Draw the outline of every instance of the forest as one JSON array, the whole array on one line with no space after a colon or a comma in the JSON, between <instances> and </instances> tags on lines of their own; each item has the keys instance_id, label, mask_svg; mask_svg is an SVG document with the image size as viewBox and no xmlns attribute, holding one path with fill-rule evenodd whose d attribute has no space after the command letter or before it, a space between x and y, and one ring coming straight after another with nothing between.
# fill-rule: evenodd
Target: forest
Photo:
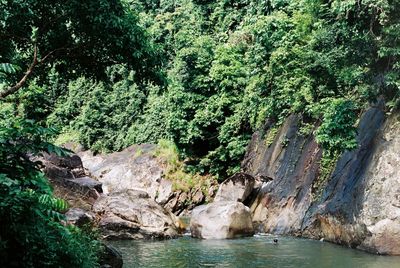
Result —
<instances>
[{"instance_id":1,"label":"forest","mask_svg":"<svg viewBox=\"0 0 400 268\"><path fill-rule=\"evenodd\" d=\"M29 158L44 151L65 154L69 153L58 146L68 142L76 142L95 152L112 152L121 150L133 144L156 143L166 140L175 144L187 172L213 176L220 181L240 170L240 163L253 133L267 123L276 130L290 114L302 115L301 134L307 135L318 125L314 134L324 153L322 164L327 165L341 153L357 147L356 126L361 112L379 99L384 99L391 112L400 106L400 1L396 0L214 0L92 0L80 1L0 0L0 263L18 268L22 261L26 267L96 267L99 244L91 231L63 225L63 212L68 206L64 201L53 196L51 187L38 166Z\"/></svg>"}]
</instances>

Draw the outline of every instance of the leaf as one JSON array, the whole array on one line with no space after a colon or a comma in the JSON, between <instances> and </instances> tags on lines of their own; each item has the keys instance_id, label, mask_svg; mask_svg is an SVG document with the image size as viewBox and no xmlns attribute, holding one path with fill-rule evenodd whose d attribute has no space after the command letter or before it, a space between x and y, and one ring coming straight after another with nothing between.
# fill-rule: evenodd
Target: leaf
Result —
<instances>
[{"instance_id":1,"label":"leaf","mask_svg":"<svg viewBox=\"0 0 400 268\"><path fill-rule=\"evenodd\" d=\"M3 76L4 78L4 74L11 74L15 73L15 72L20 70L20 67L17 66L9 63L0 63L0 74L3 73L4 73Z\"/></svg>"}]
</instances>

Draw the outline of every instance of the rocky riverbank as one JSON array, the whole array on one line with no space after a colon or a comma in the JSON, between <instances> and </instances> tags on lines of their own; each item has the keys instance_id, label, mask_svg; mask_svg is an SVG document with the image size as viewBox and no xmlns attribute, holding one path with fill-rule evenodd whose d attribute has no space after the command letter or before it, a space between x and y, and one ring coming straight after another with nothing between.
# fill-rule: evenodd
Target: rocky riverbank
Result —
<instances>
[{"instance_id":1,"label":"rocky riverbank","mask_svg":"<svg viewBox=\"0 0 400 268\"><path fill-rule=\"evenodd\" d=\"M312 132L300 135L301 115L291 115L278 130L272 140L268 121L264 128L254 134L242 165L242 172L227 179L219 186L209 181L206 187L196 187L187 190L177 189L173 182L166 178L164 161L154 155L156 145L134 145L120 152L104 155L96 155L88 151L77 150L78 154L64 158L44 156L45 172L54 184L58 195L69 200L75 210L66 214L72 222L91 222L98 227L105 239L160 239L177 237L185 227L176 215L188 215L193 210L190 226L193 238L231 238L251 235L255 232L292 235L324 240L380 254L400 255L400 175L398 167L400 160L400 113L385 115L383 103L367 109L359 120L358 133L359 148L343 153L334 164L330 174L323 174L321 167L322 150L316 142Z\"/></svg>"},{"instance_id":2,"label":"rocky riverbank","mask_svg":"<svg viewBox=\"0 0 400 268\"><path fill-rule=\"evenodd\" d=\"M54 185L56 195L67 200L72 207L66 215L70 223L80 225L89 223L98 228L104 239L157 239L174 238L184 231L185 226L176 215L186 214L195 207L203 203L214 195L218 186L213 180L205 181L209 187L195 187L186 191L174 187L173 182L165 178L166 169L165 168L164 159L155 155L158 146L148 144L132 146L120 152L104 155L95 155L89 151L83 151L76 145L70 144L65 147L73 149L78 153L65 157L59 157L55 155L45 155L41 160L44 166L44 171Z\"/></svg>"}]
</instances>

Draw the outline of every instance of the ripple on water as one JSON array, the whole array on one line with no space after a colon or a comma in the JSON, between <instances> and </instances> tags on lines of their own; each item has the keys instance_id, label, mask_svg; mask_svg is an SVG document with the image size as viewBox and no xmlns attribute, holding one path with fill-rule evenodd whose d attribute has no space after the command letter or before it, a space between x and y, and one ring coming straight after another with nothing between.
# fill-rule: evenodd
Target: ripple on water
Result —
<instances>
[{"instance_id":1,"label":"ripple on water","mask_svg":"<svg viewBox=\"0 0 400 268\"><path fill-rule=\"evenodd\" d=\"M178 239L162 241L114 241L110 243L121 251L124 261L124 268L143 267L246 267L254 268L263 267L294 267L298 268L307 267L348 267L383 268L400 268L400 257L378 256L328 243L310 240L286 237L279 237L278 246L273 243L274 236L257 235L255 237L231 240L202 240L183 237Z\"/></svg>"}]
</instances>

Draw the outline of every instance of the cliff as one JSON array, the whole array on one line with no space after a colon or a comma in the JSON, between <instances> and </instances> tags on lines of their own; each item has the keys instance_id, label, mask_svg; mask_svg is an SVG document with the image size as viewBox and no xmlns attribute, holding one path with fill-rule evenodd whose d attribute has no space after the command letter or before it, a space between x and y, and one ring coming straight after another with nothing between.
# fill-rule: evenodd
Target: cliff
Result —
<instances>
[{"instance_id":1,"label":"cliff","mask_svg":"<svg viewBox=\"0 0 400 268\"><path fill-rule=\"evenodd\" d=\"M271 145L266 140L272 130L267 122L263 130L254 133L242 165L243 171L256 177L272 179L257 189L249 203L252 212L253 222L261 231L279 234L288 234L324 240L380 254L400 255L400 170L398 166L400 162L400 113L385 116L383 104L378 104L364 112L360 119L358 129L358 148L352 151L347 151L340 156L327 180L323 180L321 165L322 150L312 134L300 135L302 117L298 115L291 115L278 130Z\"/></svg>"}]
</instances>

